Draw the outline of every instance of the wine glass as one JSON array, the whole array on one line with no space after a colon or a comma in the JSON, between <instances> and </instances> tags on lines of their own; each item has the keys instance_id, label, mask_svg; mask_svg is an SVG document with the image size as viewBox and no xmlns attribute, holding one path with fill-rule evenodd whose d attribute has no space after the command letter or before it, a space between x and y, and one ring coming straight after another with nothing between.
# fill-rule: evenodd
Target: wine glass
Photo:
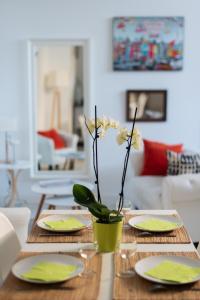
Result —
<instances>
[{"instance_id":1,"label":"wine glass","mask_svg":"<svg viewBox=\"0 0 200 300\"><path fill-rule=\"evenodd\" d=\"M131 211L132 207L132 201L130 200L126 200L122 209L121 214L122 214L124 218L123 219L123 225L124 223L123 228L125 229L129 228L127 215L129 215L127 214ZM118 203L120 202L117 202L116 205L116 211L118 208Z\"/></svg>"},{"instance_id":2,"label":"wine glass","mask_svg":"<svg viewBox=\"0 0 200 300\"><path fill-rule=\"evenodd\" d=\"M132 201L131 200L127 200L126 202L125 200L124 206L122 210L122 212L124 215L125 216L131 211L132 207Z\"/></svg>"},{"instance_id":3,"label":"wine glass","mask_svg":"<svg viewBox=\"0 0 200 300\"><path fill-rule=\"evenodd\" d=\"M119 248L117 254L118 255L120 256L121 260L122 270L121 270L115 274L119 277L127 278L135 276L135 272L132 265L131 264L131 259L135 254L137 250L137 244L135 240L131 245L131 249L127 249Z\"/></svg>"},{"instance_id":4,"label":"wine glass","mask_svg":"<svg viewBox=\"0 0 200 300\"><path fill-rule=\"evenodd\" d=\"M132 201L130 200L126 200L122 209L121 214L123 214L125 216L132 208ZM116 206L116 210L118 210L119 201L117 201Z\"/></svg>"},{"instance_id":5,"label":"wine glass","mask_svg":"<svg viewBox=\"0 0 200 300\"><path fill-rule=\"evenodd\" d=\"M89 264L90 260L96 255L97 251L97 244L95 243L88 245L81 245L80 250L79 248L79 253L81 257L85 260L85 267L83 273L80 274L80 276L87 277L93 276L95 272L91 269L90 270Z\"/></svg>"}]
</instances>

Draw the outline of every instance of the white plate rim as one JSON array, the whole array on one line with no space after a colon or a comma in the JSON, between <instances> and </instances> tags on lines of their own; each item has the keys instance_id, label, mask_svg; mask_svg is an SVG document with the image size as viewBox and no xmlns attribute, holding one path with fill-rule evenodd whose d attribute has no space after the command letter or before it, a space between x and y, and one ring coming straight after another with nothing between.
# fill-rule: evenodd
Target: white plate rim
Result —
<instances>
[{"instance_id":1,"label":"white plate rim","mask_svg":"<svg viewBox=\"0 0 200 300\"><path fill-rule=\"evenodd\" d=\"M154 260L158 259L165 260L170 260L170 259L180 263L181 259L186 265L185 261L192 262L196 264L198 262L200 268L200 260L197 258L193 258L185 256L180 255L176 256L177 255L154 255L156 256L152 256L146 257L140 260L136 263L134 268L136 273L141 277L149 281L163 284L170 285L183 285L193 283L199 280L200 280L200 275L198 276L194 279L190 281L182 283L179 282L167 281L155 278L147 275L142 272L140 272L139 268L142 266L140 265L146 263L150 260Z\"/></svg>"},{"instance_id":2,"label":"white plate rim","mask_svg":"<svg viewBox=\"0 0 200 300\"><path fill-rule=\"evenodd\" d=\"M47 253L49 254L41 254L27 257L22 259L18 261L13 265L11 270L13 275L17 278L23 281L36 284L50 284L62 282L69 280L76 277L83 272L84 268L84 265L80 258L79 260L77 257L63 254L56 254L50 253L52 254ZM20 276L23 273L19 274L16 269L20 267L20 265L29 261L35 258L37 258L35 259L41 258L41 260L47 260L51 258L51 257L55 258L56 257L60 257L55 261L59 262L59 259L64 258L62 259L77 261L77 265L79 266L78 270L75 271L73 275L71 275L65 279L61 280L51 281L43 281L27 279ZM27 270L31 268L29 266L29 268Z\"/></svg>"},{"instance_id":3,"label":"white plate rim","mask_svg":"<svg viewBox=\"0 0 200 300\"><path fill-rule=\"evenodd\" d=\"M133 217L129 219L128 224L132 227L141 231L156 232L168 232L173 231L179 229L183 226L183 222L178 217L171 215L154 215L149 214L147 215L133 216ZM179 224L178 226L173 229L167 230L166 229L162 230L153 230L140 228L136 226L135 225L141 221L148 219L149 218L156 218L161 220L175 222ZM133 223L133 221L138 221L137 223Z\"/></svg>"},{"instance_id":4,"label":"white plate rim","mask_svg":"<svg viewBox=\"0 0 200 300\"><path fill-rule=\"evenodd\" d=\"M54 214L46 216L45 216L37 220L36 225L37 223L37 226L47 231L56 232L73 232L82 230L86 228L90 227L91 223L91 221L83 216L81 215L75 215L65 214ZM49 227L43 223L45 219L46 220L59 218L58 219L58 220L62 218L67 218L69 217L73 217L86 224L85 225L85 226L79 228L63 229L54 229Z\"/></svg>"}]
</instances>

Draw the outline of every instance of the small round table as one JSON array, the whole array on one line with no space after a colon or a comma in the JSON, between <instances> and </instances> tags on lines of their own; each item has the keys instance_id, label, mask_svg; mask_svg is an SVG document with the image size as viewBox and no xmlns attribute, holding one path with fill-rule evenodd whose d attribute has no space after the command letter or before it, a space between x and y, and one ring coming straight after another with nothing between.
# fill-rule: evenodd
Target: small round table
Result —
<instances>
[{"instance_id":1,"label":"small round table","mask_svg":"<svg viewBox=\"0 0 200 300\"><path fill-rule=\"evenodd\" d=\"M17 188L17 181L20 174L22 170L30 169L30 161L20 160L12 163L0 163L0 170L6 170L9 177L9 194L6 198L6 207L11 207L15 206L18 193Z\"/></svg>"},{"instance_id":2,"label":"small round table","mask_svg":"<svg viewBox=\"0 0 200 300\"><path fill-rule=\"evenodd\" d=\"M56 179L54 184L53 181L50 185L47 180L47 184L45 186L45 181L42 181L33 185L32 190L33 192L41 194L41 196L40 200L36 214L34 221L35 222L38 218L47 196L62 196L66 196L66 201L68 197L71 200L73 193L73 186L75 183L84 185L91 190L93 190L95 186L91 183L87 181L74 180L68 181L70 180L66 179L66 183L62 178L60 184ZM57 198L59 201L59 197Z\"/></svg>"}]
</instances>

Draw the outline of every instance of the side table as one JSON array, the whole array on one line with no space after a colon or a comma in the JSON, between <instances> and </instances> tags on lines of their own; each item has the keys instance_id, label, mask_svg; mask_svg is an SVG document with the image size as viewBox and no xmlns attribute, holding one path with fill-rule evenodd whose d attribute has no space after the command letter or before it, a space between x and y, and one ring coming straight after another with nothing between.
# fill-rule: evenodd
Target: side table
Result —
<instances>
[{"instance_id":1,"label":"side table","mask_svg":"<svg viewBox=\"0 0 200 300\"><path fill-rule=\"evenodd\" d=\"M0 163L0 170L5 170L7 173L9 177L9 186L10 184L9 190L9 194L6 198L6 207L11 207L15 206L18 193L17 188L17 181L20 174L22 170L30 169L30 161L20 160L13 163Z\"/></svg>"}]
</instances>

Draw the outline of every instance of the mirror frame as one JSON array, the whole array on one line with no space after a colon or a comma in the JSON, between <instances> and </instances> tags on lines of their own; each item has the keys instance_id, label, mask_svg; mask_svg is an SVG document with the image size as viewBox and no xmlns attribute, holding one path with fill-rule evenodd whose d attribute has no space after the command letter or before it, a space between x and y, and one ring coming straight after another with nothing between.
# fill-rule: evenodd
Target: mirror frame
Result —
<instances>
[{"instance_id":1,"label":"mirror frame","mask_svg":"<svg viewBox=\"0 0 200 300\"><path fill-rule=\"evenodd\" d=\"M86 156L85 168L81 171L65 170L67 171L55 170L39 171L37 164L37 136L36 132L37 116L37 73L37 52L38 47L43 46L61 46L65 45L76 46L83 46L83 67L84 105L84 113L87 117L91 117L91 100L90 77L91 79L90 48L91 48L89 39L32 39L27 41L28 57L27 56L28 64L28 87L29 109L29 139L30 145L31 175L32 178L54 178L65 177L69 176L71 178L88 178L91 170L91 142L88 134L85 135L84 140L84 144Z\"/></svg>"}]
</instances>

